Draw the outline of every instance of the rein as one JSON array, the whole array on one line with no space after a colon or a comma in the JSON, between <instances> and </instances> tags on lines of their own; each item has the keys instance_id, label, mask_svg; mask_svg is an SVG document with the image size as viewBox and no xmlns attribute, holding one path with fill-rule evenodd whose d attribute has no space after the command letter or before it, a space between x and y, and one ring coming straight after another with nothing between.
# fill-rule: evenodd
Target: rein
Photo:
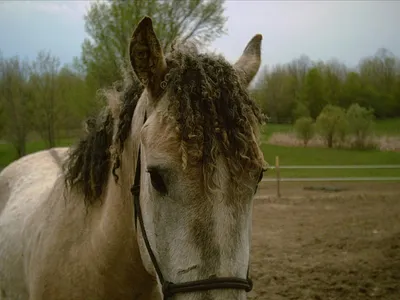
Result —
<instances>
[{"instance_id":1,"label":"rein","mask_svg":"<svg viewBox=\"0 0 400 300\"><path fill-rule=\"evenodd\" d=\"M131 189L131 192L133 196L136 233L137 231L137 223L139 222L142 235L147 250L159 280L162 286L163 299L165 300L177 294L219 289L235 289L244 290L249 293L253 287L253 283L249 275L250 264L248 268L246 279L235 277L221 277L177 283L173 283L166 280L165 279L162 273L159 265L151 247L145 228L140 203L140 187L141 165L141 156L140 145L139 148L134 183Z\"/></svg>"}]
</instances>

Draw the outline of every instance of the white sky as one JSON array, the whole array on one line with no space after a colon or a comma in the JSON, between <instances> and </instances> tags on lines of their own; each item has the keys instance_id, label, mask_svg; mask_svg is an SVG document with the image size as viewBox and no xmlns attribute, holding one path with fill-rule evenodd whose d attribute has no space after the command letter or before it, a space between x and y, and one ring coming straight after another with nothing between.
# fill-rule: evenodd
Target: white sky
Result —
<instances>
[{"instance_id":1,"label":"white sky","mask_svg":"<svg viewBox=\"0 0 400 300\"><path fill-rule=\"evenodd\" d=\"M356 65L360 58L374 54L382 46L400 57L400 1L261 1L227 0L225 13L228 18L227 26L228 34L215 41L211 48L225 55L228 60L233 61L237 59L252 36L260 32L263 36L263 65L273 65L279 63L285 63L306 53L312 60L328 60L334 57L350 66ZM79 56L82 42L85 36L83 17L90 1L10 1L0 1L0 48L4 56L18 55L33 59L41 49L49 50L60 58L63 63L71 62L73 56Z\"/></svg>"}]
</instances>

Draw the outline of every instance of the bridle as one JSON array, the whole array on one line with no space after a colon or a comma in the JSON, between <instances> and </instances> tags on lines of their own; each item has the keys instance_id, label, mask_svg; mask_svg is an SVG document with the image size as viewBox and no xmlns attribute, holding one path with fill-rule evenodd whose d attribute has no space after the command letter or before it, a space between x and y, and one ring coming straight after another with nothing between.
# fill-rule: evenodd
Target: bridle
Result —
<instances>
[{"instance_id":1,"label":"bridle","mask_svg":"<svg viewBox=\"0 0 400 300\"><path fill-rule=\"evenodd\" d=\"M219 289L235 289L244 290L249 293L253 287L253 283L249 275L250 264L248 268L246 279L235 277L219 277L180 283L173 283L166 280L161 272L160 267L150 245L149 240L144 225L143 217L140 204L140 187L141 165L141 160L140 145L139 147L137 162L134 183L131 189L134 203L135 222L136 232L137 230L137 223L139 220L142 236L147 250L159 280L162 286L163 300L167 299L177 294ZM146 115L145 117L144 123L146 120Z\"/></svg>"}]
</instances>

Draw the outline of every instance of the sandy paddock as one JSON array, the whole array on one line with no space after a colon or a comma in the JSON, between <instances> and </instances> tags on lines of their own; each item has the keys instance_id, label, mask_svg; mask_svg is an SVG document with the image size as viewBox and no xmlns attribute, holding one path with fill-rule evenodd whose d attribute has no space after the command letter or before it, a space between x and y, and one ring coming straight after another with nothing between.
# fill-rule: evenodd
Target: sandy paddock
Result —
<instances>
[{"instance_id":1,"label":"sandy paddock","mask_svg":"<svg viewBox=\"0 0 400 300\"><path fill-rule=\"evenodd\" d=\"M319 183L282 183L282 198L277 198L274 183L262 183L255 202L254 217L252 259L252 274L254 282L254 290L250 294L250 299L266 299L270 300L291 299L317 300L330 299L350 300L365 299L383 299L400 300L400 183ZM304 187L337 187L347 189L342 192L329 192L310 190L304 190Z\"/></svg>"}]
</instances>

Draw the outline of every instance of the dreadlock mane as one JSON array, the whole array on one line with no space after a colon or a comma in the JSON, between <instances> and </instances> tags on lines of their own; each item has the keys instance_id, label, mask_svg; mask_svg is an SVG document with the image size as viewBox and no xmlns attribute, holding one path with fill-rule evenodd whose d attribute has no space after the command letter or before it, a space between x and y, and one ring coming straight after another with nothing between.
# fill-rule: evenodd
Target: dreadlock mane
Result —
<instances>
[{"instance_id":1,"label":"dreadlock mane","mask_svg":"<svg viewBox=\"0 0 400 300\"><path fill-rule=\"evenodd\" d=\"M129 135L131 128L131 123L134 111L144 88L135 76L125 77L124 82L118 82L111 88L102 92L106 98L115 97L119 97L119 114L117 119L114 119L110 106L106 106L97 117L91 117L86 122L86 133L71 151L64 165L65 175L65 182L68 187L77 189L84 194L85 203L88 205L94 203L102 194L108 178L110 167L115 178L118 182L118 177L115 172L121 166L121 162L120 158L123 150L124 144ZM115 127L117 128L115 134L113 132ZM110 103L113 99L108 99Z\"/></svg>"},{"instance_id":2,"label":"dreadlock mane","mask_svg":"<svg viewBox=\"0 0 400 300\"><path fill-rule=\"evenodd\" d=\"M208 186L212 188L208 175L213 174L216 169L216 159L222 154L228 164L232 179L238 178L234 175L246 168L263 167L264 161L255 138L258 134L259 125L263 123L264 117L256 104L250 97L244 84L232 66L221 56L206 54L200 54L192 47L183 48L181 45L178 49L173 49L167 56L168 73L161 85L169 100L169 106L165 116L174 122L181 144L180 148L183 168L190 164L202 163L204 176ZM118 82L110 89L103 92L106 98L119 97L118 118L114 119L110 106L106 106L97 117L88 119L86 123L87 132L70 153L65 165L65 183L72 188L76 188L82 192L87 204L94 203L102 194L111 168L114 179L118 181L116 171L121 165L121 156L125 142L129 135L134 111L144 88L135 75L130 72L123 82Z\"/></svg>"},{"instance_id":3,"label":"dreadlock mane","mask_svg":"<svg viewBox=\"0 0 400 300\"><path fill-rule=\"evenodd\" d=\"M169 71L166 77L166 90L170 102L169 107L170 114L176 118L178 135L180 136L183 167L185 168L188 163L202 163L204 176L208 174L213 174L216 168L216 159L220 153L226 158L232 178L237 178L235 175L246 167L264 167L264 161L255 138L258 133L259 125L264 122L264 117L256 104L249 96L247 89L230 63L220 56L207 54L199 54L191 48L179 50L173 50L167 57L167 63Z\"/></svg>"}]
</instances>

